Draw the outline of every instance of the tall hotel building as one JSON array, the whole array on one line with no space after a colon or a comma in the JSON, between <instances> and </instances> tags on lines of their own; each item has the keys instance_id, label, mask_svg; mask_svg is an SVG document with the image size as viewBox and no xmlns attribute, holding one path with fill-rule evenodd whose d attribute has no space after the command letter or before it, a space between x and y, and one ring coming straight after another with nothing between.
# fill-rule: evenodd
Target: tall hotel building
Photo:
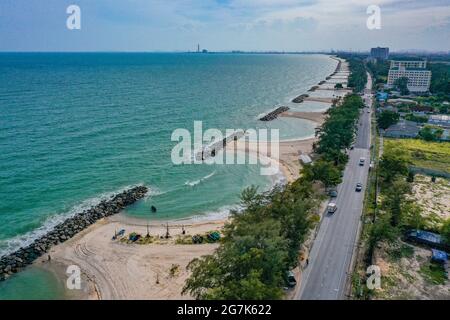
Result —
<instances>
[{"instance_id":1,"label":"tall hotel building","mask_svg":"<svg viewBox=\"0 0 450 320\"><path fill-rule=\"evenodd\" d=\"M426 61L398 61L392 60L391 63L387 83L388 87L393 87L396 80L405 76L408 80L407 87L410 92L415 92L420 93L429 91L430 84L431 80L431 71L426 69Z\"/></svg>"},{"instance_id":2,"label":"tall hotel building","mask_svg":"<svg viewBox=\"0 0 450 320\"><path fill-rule=\"evenodd\" d=\"M377 48L371 48L371 58L376 59L387 60L389 56L389 48L375 47Z\"/></svg>"}]
</instances>

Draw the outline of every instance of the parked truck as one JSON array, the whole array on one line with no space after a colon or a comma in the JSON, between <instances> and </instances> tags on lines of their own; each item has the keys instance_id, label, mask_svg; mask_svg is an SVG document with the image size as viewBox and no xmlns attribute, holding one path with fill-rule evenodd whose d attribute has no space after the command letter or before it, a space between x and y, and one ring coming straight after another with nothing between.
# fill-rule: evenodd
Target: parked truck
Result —
<instances>
[{"instance_id":1,"label":"parked truck","mask_svg":"<svg viewBox=\"0 0 450 320\"><path fill-rule=\"evenodd\" d=\"M333 203L329 203L327 207L327 212L330 214L334 213L335 211L336 213L337 208L336 203L332 202Z\"/></svg>"}]
</instances>

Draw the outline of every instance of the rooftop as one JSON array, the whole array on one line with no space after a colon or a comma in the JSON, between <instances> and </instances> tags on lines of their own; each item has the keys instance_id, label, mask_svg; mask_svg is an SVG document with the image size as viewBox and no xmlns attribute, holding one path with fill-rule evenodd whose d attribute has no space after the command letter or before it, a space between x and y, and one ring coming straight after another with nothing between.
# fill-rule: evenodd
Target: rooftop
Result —
<instances>
[{"instance_id":1,"label":"rooftop","mask_svg":"<svg viewBox=\"0 0 450 320\"><path fill-rule=\"evenodd\" d=\"M403 67L401 68L397 67L393 67L391 68L390 69L390 70L397 71L404 71L402 70L407 71L426 71L431 72L431 71L425 68L413 68Z\"/></svg>"}]
</instances>

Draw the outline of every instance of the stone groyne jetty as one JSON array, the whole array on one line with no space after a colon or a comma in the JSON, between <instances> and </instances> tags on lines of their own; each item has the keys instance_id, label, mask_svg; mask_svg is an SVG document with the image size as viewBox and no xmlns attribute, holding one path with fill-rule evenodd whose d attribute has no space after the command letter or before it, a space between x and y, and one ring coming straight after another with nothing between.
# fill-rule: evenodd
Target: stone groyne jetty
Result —
<instances>
[{"instance_id":1,"label":"stone groyne jetty","mask_svg":"<svg viewBox=\"0 0 450 320\"><path fill-rule=\"evenodd\" d=\"M276 119L280 114L289 110L290 108L286 106L281 106L270 112L259 119L261 121L270 121Z\"/></svg>"},{"instance_id":2,"label":"stone groyne jetty","mask_svg":"<svg viewBox=\"0 0 450 320\"><path fill-rule=\"evenodd\" d=\"M235 132L226 137L219 141L214 142L210 145L203 147L200 151L195 154L195 157L197 161L204 161L209 158L211 157L215 157L217 153L218 152L223 149L231 142L236 141L245 135L245 131L243 130L236 130Z\"/></svg>"},{"instance_id":3,"label":"stone groyne jetty","mask_svg":"<svg viewBox=\"0 0 450 320\"><path fill-rule=\"evenodd\" d=\"M305 99L309 97L309 95L307 94L302 94L292 100L293 103L302 103Z\"/></svg>"},{"instance_id":4,"label":"stone groyne jetty","mask_svg":"<svg viewBox=\"0 0 450 320\"><path fill-rule=\"evenodd\" d=\"M103 200L97 205L87 210L76 214L54 227L51 231L37 239L29 245L21 248L10 254L0 257L0 281L3 281L11 275L20 271L28 265L32 264L35 260L45 254L53 246L66 241L81 231L93 224L98 220L118 213L127 206L134 203L146 195L148 188L144 186L136 186L111 197L111 200Z\"/></svg>"}]
</instances>

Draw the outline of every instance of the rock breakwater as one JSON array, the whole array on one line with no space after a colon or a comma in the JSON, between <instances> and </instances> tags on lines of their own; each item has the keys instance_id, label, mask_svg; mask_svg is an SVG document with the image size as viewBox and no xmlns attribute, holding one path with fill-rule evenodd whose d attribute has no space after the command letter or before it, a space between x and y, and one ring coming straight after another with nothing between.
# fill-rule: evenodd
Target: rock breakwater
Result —
<instances>
[{"instance_id":1,"label":"rock breakwater","mask_svg":"<svg viewBox=\"0 0 450 320\"><path fill-rule=\"evenodd\" d=\"M270 121L275 119L282 113L289 110L290 108L286 106L283 106L279 107L259 119L261 121Z\"/></svg>"},{"instance_id":2,"label":"rock breakwater","mask_svg":"<svg viewBox=\"0 0 450 320\"><path fill-rule=\"evenodd\" d=\"M0 258L0 281L4 280L11 275L20 271L28 265L32 264L35 260L45 254L53 246L66 241L81 231L93 224L98 220L118 213L127 206L132 204L144 197L148 190L146 186L136 186L111 197L111 199L102 201L97 205L87 210L76 214L54 227L51 231L37 239L30 245L20 248L14 252Z\"/></svg>"}]
</instances>

